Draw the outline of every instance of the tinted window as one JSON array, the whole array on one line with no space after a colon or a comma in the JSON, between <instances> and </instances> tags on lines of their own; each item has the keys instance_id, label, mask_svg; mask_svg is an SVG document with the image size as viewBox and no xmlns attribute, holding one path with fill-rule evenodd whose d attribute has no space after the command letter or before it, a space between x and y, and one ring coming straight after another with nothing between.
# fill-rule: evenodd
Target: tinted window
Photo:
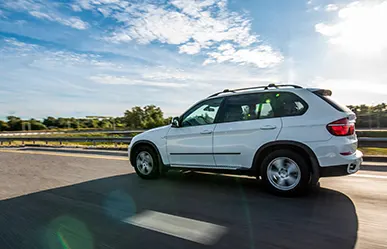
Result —
<instances>
[{"instance_id":1,"label":"tinted window","mask_svg":"<svg viewBox=\"0 0 387 249\"><path fill-rule=\"evenodd\" d=\"M191 126L205 125L214 123L217 114L221 103L223 99L224 98L218 98L216 99L211 99L200 103L196 105L189 110L183 115L182 120L182 127Z\"/></svg>"},{"instance_id":2,"label":"tinted window","mask_svg":"<svg viewBox=\"0 0 387 249\"><path fill-rule=\"evenodd\" d=\"M301 99L301 98L294 94L289 92L279 92L275 94L275 112L276 116L281 117L292 116L296 116L301 115L305 113L308 107L308 106L305 101Z\"/></svg>"},{"instance_id":3,"label":"tinted window","mask_svg":"<svg viewBox=\"0 0 387 249\"><path fill-rule=\"evenodd\" d=\"M337 110L341 112L350 112L351 110L347 107L346 106L339 103L333 99L332 98L331 96L327 96L320 94L316 92L314 93L317 95L333 107Z\"/></svg>"},{"instance_id":4,"label":"tinted window","mask_svg":"<svg viewBox=\"0 0 387 249\"><path fill-rule=\"evenodd\" d=\"M228 97L226 101L221 122L233 122L247 120L264 119L269 118L289 116L296 116L304 114L309 106L299 97L293 93L285 92L270 92L268 93L262 93L238 95Z\"/></svg>"},{"instance_id":5,"label":"tinted window","mask_svg":"<svg viewBox=\"0 0 387 249\"><path fill-rule=\"evenodd\" d=\"M227 98L224 110L222 122L231 122L249 120L268 118L275 117L273 109L274 94L270 93L264 94L249 94L232 96Z\"/></svg>"}]
</instances>

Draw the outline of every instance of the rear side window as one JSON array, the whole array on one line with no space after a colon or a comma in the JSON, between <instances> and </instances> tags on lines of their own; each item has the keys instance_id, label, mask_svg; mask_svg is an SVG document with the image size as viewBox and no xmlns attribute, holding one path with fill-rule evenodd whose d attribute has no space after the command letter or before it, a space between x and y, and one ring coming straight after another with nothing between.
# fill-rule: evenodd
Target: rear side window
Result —
<instances>
[{"instance_id":1,"label":"rear side window","mask_svg":"<svg viewBox=\"0 0 387 249\"><path fill-rule=\"evenodd\" d=\"M260 119L275 117L272 102L274 98L274 94L270 93L265 94L248 94L232 96L228 97L225 104L221 122L233 122Z\"/></svg>"},{"instance_id":2,"label":"rear side window","mask_svg":"<svg viewBox=\"0 0 387 249\"><path fill-rule=\"evenodd\" d=\"M308 107L307 103L298 96L296 94L288 92L279 92L275 94L275 113L277 117L299 116L304 114L307 111Z\"/></svg>"},{"instance_id":3,"label":"rear side window","mask_svg":"<svg viewBox=\"0 0 387 249\"><path fill-rule=\"evenodd\" d=\"M327 96L320 94L316 92L314 93L321 98L326 102L332 106L332 107L341 112L350 112L351 110L347 107L346 106L341 104L334 100L331 96Z\"/></svg>"},{"instance_id":4,"label":"rear side window","mask_svg":"<svg viewBox=\"0 0 387 249\"><path fill-rule=\"evenodd\" d=\"M227 97L223 110L221 114L220 122L233 122L249 120L263 119L279 117L294 116L303 115L309 106L301 98L294 94L289 92L268 92L266 93L262 93L246 94Z\"/></svg>"}]
</instances>

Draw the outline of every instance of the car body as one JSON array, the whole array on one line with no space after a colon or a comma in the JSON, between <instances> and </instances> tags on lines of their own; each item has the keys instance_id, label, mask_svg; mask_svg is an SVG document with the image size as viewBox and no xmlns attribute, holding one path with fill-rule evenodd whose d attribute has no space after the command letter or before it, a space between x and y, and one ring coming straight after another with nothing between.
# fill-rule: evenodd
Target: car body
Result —
<instances>
[{"instance_id":1,"label":"car body","mask_svg":"<svg viewBox=\"0 0 387 249\"><path fill-rule=\"evenodd\" d=\"M134 137L129 146L129 157L138 174L144 178L155 178L167 169L186 169L235 173L256 176L263 179L267 183L268 189L280 194L294 194L304 192L308 186L316 185L320 177L345 175L355 173L362 163L362 153L356 149L358 141L354 128L356 117L352 111L331 99L331 91L322 89L307 89L292 85L272 85L232 90L224 90L196 103L182 115L173 119L172 124L146 131ZM146 151L140 156L139 148ZM146 164L148 158L152 166ZM283 186L277 184L279 181Z\"/></svg>"}]
</instances>

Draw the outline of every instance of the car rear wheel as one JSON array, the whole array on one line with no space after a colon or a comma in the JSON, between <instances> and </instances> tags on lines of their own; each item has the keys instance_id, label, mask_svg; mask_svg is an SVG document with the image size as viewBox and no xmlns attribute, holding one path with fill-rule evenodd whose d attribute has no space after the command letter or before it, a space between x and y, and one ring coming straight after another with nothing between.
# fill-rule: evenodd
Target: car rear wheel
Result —
<instances>
[{"instance_id":1,"label":"car rear wheel","mask_svg":"<svg viewBox=\"0 0 387 249\"><path fill-rule=\"evenodd\" d=\"M146 179L153 179L158 178L160 174L159 169L159 161L158 156L154 151L153 149L148 146L141 146L136 150L135 154L134 167L136 172L141 178Z\"/></svg>"},{"instance_id":2,"label":"car rear wheel","mask_svg":"<svg viewBox=\"0 0 387 249\"><path fill-rule=\"evenodd\" d=\"M305 194L308 190L310 175L309 167L303 157L293 151L287 150L277 150L267 155L262 162L261 171L261 177L267 190L278 195L291 196Z\"/></svg>"}]
</instances>

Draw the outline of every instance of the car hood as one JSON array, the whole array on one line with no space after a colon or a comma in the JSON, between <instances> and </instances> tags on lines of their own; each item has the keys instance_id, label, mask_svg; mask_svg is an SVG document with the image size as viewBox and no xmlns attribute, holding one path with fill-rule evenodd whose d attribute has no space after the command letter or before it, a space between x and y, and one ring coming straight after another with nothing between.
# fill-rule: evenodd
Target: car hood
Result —
<instances>
[{"instance_id":1,"label":"car hood","mask_svg":"<svg viewBox=\"0 0 387 249\"><path fill-rule=\"evenodd\" d=\"M147 140L151 141L162 138L166 136L168 132L171 127L171 125L167 125L165 126L159 127L152 129L146 131L142 133L135 136L132 140L132 142L134 142L140 140Z\"/></svg>"}]
</instances>

